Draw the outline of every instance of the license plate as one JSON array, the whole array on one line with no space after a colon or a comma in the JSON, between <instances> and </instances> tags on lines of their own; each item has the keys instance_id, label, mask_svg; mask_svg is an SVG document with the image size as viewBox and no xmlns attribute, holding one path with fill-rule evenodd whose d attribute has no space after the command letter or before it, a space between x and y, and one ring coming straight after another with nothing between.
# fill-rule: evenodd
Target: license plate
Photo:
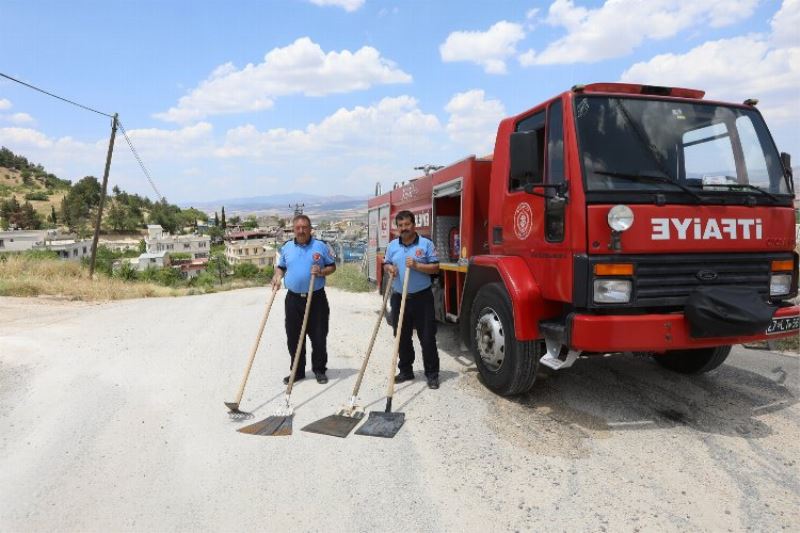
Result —
<instances>
[{"instance_id":1,"label":"license plate","mask_svg":"<svg viewBox=\"0 0 800 533\"><path fill-rule=\"evenodd\" d=\"M800 315L795 317L775 318L767 329L765 334L778 334L800 329Z\"/></svg>"}]
</instances>

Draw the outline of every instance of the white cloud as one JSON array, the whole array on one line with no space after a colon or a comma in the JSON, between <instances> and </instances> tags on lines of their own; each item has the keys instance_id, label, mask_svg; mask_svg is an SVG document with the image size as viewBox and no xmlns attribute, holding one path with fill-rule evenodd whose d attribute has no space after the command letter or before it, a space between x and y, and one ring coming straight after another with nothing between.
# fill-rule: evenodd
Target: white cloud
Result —
<instances>
[{"instance_id":1,"label":"white cloud","mask_svg":"<svg viewBox=\"0 0 800 533\"><path fill-rule=\"evenodd\" d=\"M777 46L782 46L795 47L800 45L800 38L798 38L798 28L800 28L800 0L784 0L783 4L771 21L772 33L772 41Z\"/></svg>"},{"instance_id":2,"label":"white cloud","mask_svg":"<svg viewBox=\"0 0 800 533\"><path fill-rule=\"evenodd\" d=\"M11 122L18 125L31 124L36 121L29 114L20 112L21 113L15 113L9 116L8 119Z\"/></svg>"},{"instance_id":3,"label":"white cloud","mask_svg":"<svg viewBox=\"0 0 800 533\"><path fill-rule=\"evenodd\" d=\"M11 108L12 106L12 102L7 99L1 99L0 97L0 110L6 110Z\"/></svg>"},{"instance_id":4,"label":"white cloud","mask_svg":"<svg viewBox=\"0 0 800 533\"><path fill-rule=\"evenodd\" d=\"M439 131L441 127L437 118L420 110L415 99L408 96L385 98L376 104L368 107L358 106L352 109L341 108L317 124L311 124L303 130L288 130L281 128L260 132L251 124L232 129L227 132L224 146L217 150L216 155L220 157L268 157L279 155L289 157L299 154L321 154L335 158L339 155L346 157L358 156L368 158L382 157L401 146L408 147L423 143L427 133Z\"/></svg>"},{"instance_id":5,"label":"white cloud","mask_svg":"<svg viewBox=\"0 0 800 533\"><path fill-rule=\"evenodd\" d=\"M347 50L325 53L319 45L304 36L285 48L275 48L266 54L262 63L250 64L239 70L231 62L217 67L206 80L179 99L178 105L154 116L166 121L185 122L198 120L211 115L258 111L272 107L277 97L293 94L303 94L309 96L322 96L333 93L341 93L367 89L377 84L409 83L412 77L396 67L394 63L386 59L374 48L366 46L353 53Z\"/></svg>"},{"instance_id":6,"label":"white cloud","mask_svg":"<svg viewBox=\"0 0 800 533\"><path fill-rule=\"evenodd\" d=\"M346 12L353 12L357 10L362 7L366 0L310 0L310 2L316 5L321 6L334 6L343 8Z\"/></svg>"},{"instance_id":7,"label":"white cloud","mask_svg":"<svg viewBox=\"0 0 800 533\"><path fill-rule=\"evenodd\" d=\"M794 20L799 3L795 0L787 0L772 20L773 36L753 35L706 42L683 54L664 54L656 56L648 61L634 64L621 75L621 80L639 83L693 87L705 90L709 99L740 101L748 97L758 97L761 101L759 107L770 122L784 122L800 119L800 99L797 94L800 83L800 42L795 38L790 46L777 46L776 43L782 43L785 29L782 25L783 20ZM795 13L786 7L793 7Z\"/></svg>"},{"instance_id":8,"label":"white cloud","mask_svg":"<svg viewBox=\"0 0 800 533\"><path fill-rule=\"evenodd\" d=\"M490 153L493 148L498 124L505 115L504 105L499 100L493 99L487 100L483 90L474 89L469 91L454 95L445 107L450 116L446 129L450 137L453 141L479 155Z\"/></svg>"},{"instance_id":9,"label":"white cloud","mask_svg":"<svg viewBox=\"0 0 800 533\"><path fill-rule=\"evenodd\" d=\"M128 135L137 151L145 161L163 158L184 158L207 157L214 148L213 139L213 126L205 121L196 124L175 130L170 130L154 128L148 128L127 130ZM117 145L127 151L127 145L121 144L118 136Z\"/></svg>"},{"instance_id":10,"label":"white cloud","mask_svg":"<svg viewBox=\"0 0 800 533\"><path fill-rule=\"evenodd\" d=\"M599 8L589 9L575 5L574 0L555 0L550 6L545 22L552 26L565 28L567 34L551 43L541 52L528 50L518 58L523 66L557 64L590 63L629 54L646 40L659 40L673 37L687 28L708 26L717 27L725 26L750 17L759 0L718 0L711 2L692 0L608 0Z\"/></svg>"},{"instance_id":11,"label":"white cloud","mask_svg":"<svg viewBox=\"0 0 800 533\"><path fill-rule=\"evenodd\" d=\"M484 68L485 72L492 74L502 74L506 72L506 60L516 54L516 44L525 37L525 33L521 25L505 21L499 21L484 32L478 31L459 31L450 33L444 43L440 45L440 53L442 61L447 62L463 61L476 63Z\"/></svg>"}]
</instances>

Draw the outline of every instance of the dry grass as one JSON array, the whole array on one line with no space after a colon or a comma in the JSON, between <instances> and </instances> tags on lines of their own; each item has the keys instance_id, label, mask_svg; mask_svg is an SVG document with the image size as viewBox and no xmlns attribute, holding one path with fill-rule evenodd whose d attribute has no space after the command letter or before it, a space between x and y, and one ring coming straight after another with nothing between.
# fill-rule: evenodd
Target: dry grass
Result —
<instances>
[{"instance_id":1,"label":"dry grass","mask_svg":"<svg viewBox=\"0 0 800 533\"><path fill-rule=\"evenodd\" d=\"M30 297L44 295L63 297L71 300L92 301L101 301L136 298L168 296L180 296L188 293L187 289L173 289L150 283L138 282L127 282L96 274L94 280L89 278L88 271L76 262L53 259L30 258L12 255L5 257L5 261L0 260L0 296Z\"/></svg>"}]
</instances>

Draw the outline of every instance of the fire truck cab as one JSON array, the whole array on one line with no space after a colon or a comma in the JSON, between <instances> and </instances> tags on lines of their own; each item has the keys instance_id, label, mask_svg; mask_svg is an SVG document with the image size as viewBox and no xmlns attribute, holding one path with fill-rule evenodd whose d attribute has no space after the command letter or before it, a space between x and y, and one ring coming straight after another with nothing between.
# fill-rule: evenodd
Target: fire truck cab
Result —
<instances>
[{"instance_id":1,"label":"fire truck cab","mask_svg":"<svg viewBox=\"0 0 800 533\"><path fill-rule=\"evenodd\" d=\"M395 213L406 208L415 214L417 230L435 241L442 267L434 285L438 319L460 323L463 340L470 347L486 385L500 395L520 394L532 388L539 363L555 369L570 367L580 355L631 352L647 353L666 368L683 373L703 373L722 365L733 344L798 335L800 307L792 302L799 286L790 156L779 152L753 99L740 104L706 101L699 90L614 83L580 85L499 124L493 156L470 157L371 198L368 203L368 276L382 287L382 255L392 235Z\"/></svg>"}]
</instances>

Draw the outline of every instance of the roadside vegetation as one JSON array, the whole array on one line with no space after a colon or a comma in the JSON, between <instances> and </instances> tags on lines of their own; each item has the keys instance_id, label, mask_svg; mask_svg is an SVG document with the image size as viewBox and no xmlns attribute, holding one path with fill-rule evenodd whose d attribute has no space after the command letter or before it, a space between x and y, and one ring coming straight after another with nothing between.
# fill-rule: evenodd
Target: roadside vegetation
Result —
<instances>
[{"instance_id":1,"label":"roadside vegetation","mask_svg":"<svg viewBox=\"0 0 800 533\"><path fill-rule=\"evenodd\" d=\"M344 264L337 267L337 271L327 277L326 284L329 286L338 288L350 292L367 292L373 290L374 287L371 285L366 276L358 264Z\"/></svg>"},{"instance_id":2,"label":"roadside vegetation","mask_svg":"<svg viewBox=\"0 0 800 533\"><path fill-rule=\"evenodd\" d=\"M221 254L214 255L210 263L209 269L190 279L184 279L176 268L168 267L138 271L123 259L139 253L132 252L118 253L100 245L98 249L94 280L90 279L88 273L88 261L78 262L58 259L54 252L40 251L0 254L0 296L32 297L41 296L53 296L72 300L99 301L149 297L178 296L209 293L265 285L271 280L273 273L272 266L262 269L250 264L237 265L232 268Z\"/></svg>"}]
</instances>

